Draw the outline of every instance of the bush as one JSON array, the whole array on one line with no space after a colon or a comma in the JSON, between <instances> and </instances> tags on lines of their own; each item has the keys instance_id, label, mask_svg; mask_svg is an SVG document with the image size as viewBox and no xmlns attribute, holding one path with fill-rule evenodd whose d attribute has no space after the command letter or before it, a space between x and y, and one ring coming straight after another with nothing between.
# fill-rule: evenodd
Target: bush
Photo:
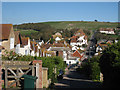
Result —
<instances>
[{"instance_id":1,"label":"bush","mask_svg":"<svg viewBox=\"0 0 120 90\"><path fill-rule=\"evenodd\" d=\"M83 62L81 69L79 71L81 70L82 72L83 73L89 77L90 79L95 80L100 80L100 73L99 60L100 57L98 56L96 56L92 58L89 60L85 60L87 61Z\"/></svg>"},{"instance_id":2,"label":"bush","mask_svg":"<svg viewBox=\"0 0 120 90\"><path fill-rule=\"evenodd\" d=\"M61 57L37 57L37 59L42 60L42 65L43 67L47 67L48 69L48 78L50 78L52 83L55 83L57 81L57 77L59 73L59 69L60 70L66 71L65 70L66 65Z\"/></svg>"},{"instance_id":3,"label":"bush","mask_svg":"<svg viewBox=\"0 0 120 90\"><path fill-rule=\"evenodd\" d=\"M48 78L50 78L53 84L54 83L57 81L57 75L59 74L59 70L61 70L65 71L65 69L66 65L61 57L36 57L38 56L33 57L33 56L19 55L13 52L14 51L8 52L6 50L5 55L2 56L2 59L5 60L10 60L14 61L12 60L17 61L29 61L38 60L42 60L42 65L43 67L47 67L48 69Z\"/></svg>"},{"instance_id":4,"label":"bush","mask_svg":"<svg viewBox=\"0 0 120 90\"><path fill-rule=\"evenodd\" d=\"M98 62L95 62L91 63L90 67L91 65L91 72L90 76L92 80L100 80L100 70L99 63Z\"/></svg>"}]
</instances>

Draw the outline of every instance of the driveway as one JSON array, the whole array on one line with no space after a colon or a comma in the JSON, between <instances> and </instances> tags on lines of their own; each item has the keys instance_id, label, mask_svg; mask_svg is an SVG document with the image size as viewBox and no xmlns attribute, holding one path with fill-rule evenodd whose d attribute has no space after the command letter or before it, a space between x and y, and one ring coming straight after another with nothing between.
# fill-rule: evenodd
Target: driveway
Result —
<instances>
[{"instance_id":1,"label":"driveway","mask_svg":"<svg viewBox=\"0 0 120 90\"><path fill-rule=\"evenodd\" d=\"M77 73L75 68L68 70L64 76L63 75L63 79L58 81L58 83L55 83L55 88L100 88L100 84L101 86L100 82L94 82L91 80L87 79L87 77L85 77L85 75Z\"/></svg>"}]
</instances>

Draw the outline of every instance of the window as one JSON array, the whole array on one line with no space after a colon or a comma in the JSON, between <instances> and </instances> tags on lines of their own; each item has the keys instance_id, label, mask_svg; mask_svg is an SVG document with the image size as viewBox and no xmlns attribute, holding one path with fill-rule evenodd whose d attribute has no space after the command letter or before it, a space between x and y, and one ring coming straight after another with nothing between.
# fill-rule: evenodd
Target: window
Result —
<instances>
[{"instance_id":1,"label":"window","mask_svg":"<svg viewBox=\"0 0 120 90\"><path fill-rule=\"evenodd\" d=\"M58 56L59 52L57 50L56 52L56 56Z\"/></svg>"},{"instance_id":2,"label":"window","mask_svg":"<svg viewBox=\"0 0 120 90\"><path fill-rule=\"evenodd\" d=\"M25 50L25 55L28 55L27 50Z\"/></svg>"},{"instance_id":3,"label":"window","mask_svg":"<svg viewBox=\"0 0 120 90\"><path fill-rule=\"evenodd\" d=\"M13 49L14 47L14 38L10 38L10 49Z\"/></svg>"}]
</instances>

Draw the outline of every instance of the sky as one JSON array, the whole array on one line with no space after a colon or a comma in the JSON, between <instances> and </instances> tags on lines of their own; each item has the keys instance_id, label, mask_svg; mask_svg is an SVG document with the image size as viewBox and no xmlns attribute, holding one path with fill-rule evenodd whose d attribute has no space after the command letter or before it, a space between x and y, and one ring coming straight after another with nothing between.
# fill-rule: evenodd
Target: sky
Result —
<instances>
[{"instance_id":1,"label":"sky","mask_svg":"<svg viewBox=\"0 0 120 90\"><path fill-rule=\"evenodd\" d=\"M2 23L23 24L21 23L35 23L39 22L56 21L90 21L99 20L97 21L112 22L118 22L118 2L2 2Z\"/></svg>"}]
</instances>

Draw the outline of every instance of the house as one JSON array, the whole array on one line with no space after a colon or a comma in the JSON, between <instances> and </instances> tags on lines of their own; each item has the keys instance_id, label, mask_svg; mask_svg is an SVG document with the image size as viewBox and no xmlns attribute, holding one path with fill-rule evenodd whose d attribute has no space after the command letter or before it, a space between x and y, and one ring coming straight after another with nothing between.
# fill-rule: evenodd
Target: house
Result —
<instances>
[{"instance_id":1,"label":"house","mask_svg":"<svg viewBox=\"0 0 120 90\"><path fill-rule=\"evenodd\" d=\"M79 49L84 50L85 49L84 46L89 44L87 42L87 37L83 31L82 30L78 30L78 32L74 34L75 35L71 37L70 45L72 46L72 50L75 51Z\"/></svg>"},{"instance_id":2,"label":"house","mask_svg":"<svg viewBox=\"0 0 120 90\"><path fill-rule=\"evenodd\" d=\"M47 51L51 51L48 49L53 45L51 44L44 44L39 48L41 48L40 53L40 57L53 56L51 54L55 55L54 54L54 52L49 53L51 52L48 53ZM46 56L46 54L47 54L47 55Z\"/></svg>"},{"instance_id":3,"label":"house","mask_svg":"<svg viewBox=\"0 0 120 90\"><path fill-rule=\"evenodd\" d=\"M57 42L62 40L62 35L58 32L56 33L54 34L56 35L52 35L52 36L56 43L57 43Z\"/></svg>"},{"instance_id":4,"label":"house","mask_svg":"<svg viewBox=\"0 0 120 90\"><path fill-rule=\"evenodd\" d=\"M4 47L5 50L10 51L14 51L14 47L15 43L14 44L15 40L15 35L14 34L13 25L11 24L0 24L0 27L2 27L0 41L1 39L1 47Z\"/></svg>"},{"instance_id":5,"label":"house","mask_svg":"<svg viewBox=\"0 0 120 90\"><path fill-rule=\"evenodd\" d=\"M40 45L34 40L32 41L30 41L30 49L31 47L30 54L32 56L38 56L39 58L40 54Z\"/></svg>"},{"instance_id":6,"label":"house","mask_svg":"<svg viewBox=\"0 0 120 90\"><path fill-rule=\"evenodd\" d=\"M22 44L20 32L18 31L14 31L15 39L15 51L18 55L20 52L20 44Z\"/></svg>"},{"instance_id":7,"label":"house","mask_svg":"<svg viewBox=\"0 0 120 90\"><path fill-rule=\"evenodd\" d=\"M21 37L21 41L18 54L25 55L30 55L30 38L28 37Z\"/></svg>"},{"instance_id":8,"label":"house","mask_svg":"<svg viewBox=\"0 0 120 90\"><path fill-rule=\"evenodd\" d=\"M112 28L100 28L99 31L100 33L111 34L115 34L114 29Z\"/></svg>"},{"instance_id":9,"label":"house","mask_svg":"<svg viewBox=\"0 0 120 90\"><path fill-rule=\"evenodd\" d=\"M102 51L106 48L107 48L109 43L102 43L104 42L97 44L96 47L96 51L95 55L97 55L101 53L102 53Z\"/></svg>"},{"instance_id":10,"label":"house","mask_svg":"<svg viewBox=\"0 0 120 90\"><path fill-rule=\"evenodd\" d=\"M67 64L73 64L80 63L84 55L84 53L81 53L77 50L72 53L72 51L71 53L70 51L66 61Z\"/></svg>"}]
</instances>

